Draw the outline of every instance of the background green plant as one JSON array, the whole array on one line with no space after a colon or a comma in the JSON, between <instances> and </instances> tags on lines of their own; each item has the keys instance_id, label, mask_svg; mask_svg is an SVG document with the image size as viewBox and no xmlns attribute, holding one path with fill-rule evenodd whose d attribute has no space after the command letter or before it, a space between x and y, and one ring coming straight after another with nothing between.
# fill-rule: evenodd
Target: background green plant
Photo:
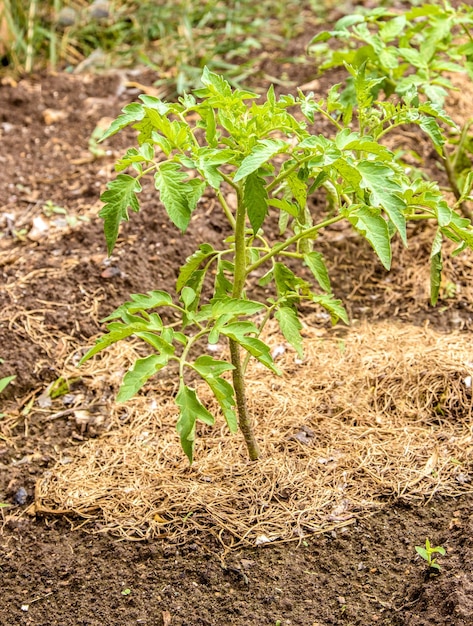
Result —
<instances>
[{"instance_id":1,"label":"background green plant","mask_svg":"<svg viewBox=\"0 0 473 626\"><path fill-rule=\"evenodd\" d=\"M309 50L321 64L319 68L322 72L337 67L349 68L348 78L340 89L339 103L343 110L357 106L356 75L362 71L368 79L372 81L371 92L373 99L396 96L405 100L414 96L442 107L449 92L454 88L450 77L451 73L461 73L473 78L473 7L465 4L457 7L444 3L425 3L406 12L402 13L381 7L373 10L360 10L356 14L344 16L335 25L333 30L320 32L312 41ZM450 131L440 153L451 188L457 200L456 206L467 218L472 219L472 212L468 205L473 185L473 176L472 172L473 138L470 132L473 120L467 120L461 129L452 124ZM341 46L334 46L334 41L340 42Z\"/></svg>"},{"instance_id":2,"label":"background green plant","mask_svg":"<svg viewBox=\"0 0 473 626\"><path fill-rule=\"evenodd\" d=\"M172 92L182 93L198 85L203 67L207 66L224 74L233 81L240 82L253 71L250 55L268 45L278 45L294 36L304 28L305 16L303 12L309 10L315 15L319 15L330 1L263 0L257 3L247 0L182 0L155 2L143 2L136 0L118 0L108 3L109 16L98 19L91 16L89 2L82 0L67 2L60 0L37 1L33 0L5 0L4 11L12 38L9 51L10 65L19 72L28 71L48 64L51 69L68 66L72 69L85 59L98 52L91 60L91 67L128 66L140 63L157 70L159 77L158 84L164 85ZM73 9L72 17L67 13L67 9Z\"/></svg>"}]
</instances>

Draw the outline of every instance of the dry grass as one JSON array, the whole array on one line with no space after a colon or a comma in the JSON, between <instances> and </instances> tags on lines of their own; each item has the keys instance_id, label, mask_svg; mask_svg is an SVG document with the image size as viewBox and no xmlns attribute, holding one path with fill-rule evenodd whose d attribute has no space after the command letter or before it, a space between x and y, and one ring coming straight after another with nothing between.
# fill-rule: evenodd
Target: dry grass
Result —
<instances>
[{"instance_id":1,"label":"dry grass","mask_svg":"<svg viewBox=\"0 0 473 626\"><path fill-rule=\"evenodd\" d=\"M289 348L278 360L284 374L280 379L254 364L248 377L249 406L255 418L264 456L259 462L249 463L241 437L229 435L225 428L201 428L193 467L189 467L180 449L175 427L176 412L168 390L157 390L124 406L110 406L112 427L105 435L64 453L62 459L36 486L36 513L74 515L95 521L94 529L108 530L125 538L170 537L179 542L198 531L212 532L226 547L296 539L354 521L357 517L397 498L420 505L437 494L453 496L470 491L473 447L471 378L473 367L470 339L461 333L440 334L424 327L385 324L356 326L343 337L306 327L305 360L299 364ZM126 368L133 355L133 344L112 351L85 374L110 382L106 374L113 361L113 369ZM282 342L276 333L267 338L274 347Z\"/></svg>"}]
</instances>

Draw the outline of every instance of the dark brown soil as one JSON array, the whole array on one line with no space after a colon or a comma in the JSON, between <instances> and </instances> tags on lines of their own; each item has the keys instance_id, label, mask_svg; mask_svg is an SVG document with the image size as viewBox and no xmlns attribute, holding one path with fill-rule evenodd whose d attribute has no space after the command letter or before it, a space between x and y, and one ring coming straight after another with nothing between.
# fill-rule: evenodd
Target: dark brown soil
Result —
<instances>
[{"instance_id":1,"label":"dark brown soil","mask_svg":"<svg viewBox=\"0 0 473 626\"><path fill-rule=\"evenodd\" d=\"M113 171L113 153L94 160L88 150L90 136L101 118L112 117L138 93L127 87L123 72L104 76L40 76L0 88L1 167L4 184L0 186L0 307L0 377L15 374L17 378L2 396L3 410L18 417L5 423L5 434L0 436L0 500L15 507L2 509L0 624L47 626L141 624L161 626L277 625L324 626L332 625L463 626L473 623L473 495L451 500L434 499L424 507L410 508L400 501L347 527L296 544L276 545L225 553L212 537L197 535L183 546L157 542L118 542L112 537L82 531L79 520L37 519L24 513L33 498L35 481L59 458L60 450L102 431L91 428L85 433L68 418L46 421L35 410L40 393L58 376L72 346L86 346L101 327L98 320L134 292L172 287L180 264L195 247L195 240L218 241L224 227L208 196L184 237L172 229L152 190L145 189L140 200L145 209L123 228L115 254L107 260L100 220L96 219L99 195ZM335 232L326 251L336 295L346 300L351 319L364 316L426 322L446 330L452 327L469 329L472 323L471 304L460 296L443 302L440 312L430 310L423 286L425 275L403 265L406 253L399 253L391 284L366 245ZM414 550L428 538L447 549L440 575L428 571ZM458 260L448 268L453 282L461 284L472 265ZM308 66L293 66L290 78L299 84L314 78ZM128 144L125 136L109 142L105 149L118 152ZM66 209L67 214L44 212L48 202ZM414 256L429 256L428 246L421 244ZM153 77L142 75L139 82L152 82Z\"/></svg>"}]
</instances>

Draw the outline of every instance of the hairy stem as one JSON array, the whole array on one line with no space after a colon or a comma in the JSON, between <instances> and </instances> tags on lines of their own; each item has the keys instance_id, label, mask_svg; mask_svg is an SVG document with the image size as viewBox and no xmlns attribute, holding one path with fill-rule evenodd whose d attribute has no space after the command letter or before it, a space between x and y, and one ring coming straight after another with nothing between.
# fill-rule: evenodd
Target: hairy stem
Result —
<instances>
[{"instance_id":1,"label":"hairy stem","mask_svg":"<svg viewBox=\"0 0 473 626\"><path fill-rule=\"evenodd\" d=\"M473 221L473 214L465 202L460 201L462 195L457 183L456 175L450 157L444 149L444 153L445 161L444 159L445 168L450 185L454 195L457 201L457 205L462 215L471 221Z\"/></svg>"},{"instance_id":2,"label":"hairy stem","mask_svg":"<svg viewBox=\"0 0 473 626\"><path fill-rule=\"evenodd\" d=\"M235 368L233 371L233 384L235 392L238 417L239 427L244 437L251 461L257 460L260 456L260 450L254 434L253 424L247 408L246 399L245 384L240 355L240 349L237 341L229 340L230 347L231 361Z\"/></svg>"},{"instance_id":3,"label":"hairy stem","mask_svg":"<svg viewBox=\"0 0 473 626\"><path fill-rule=\"evenodd\" d=\"M260 452L254 433L252 420L247 408L244 375L240 354L240 348L238 344L235 340L229 339L231 359L234 368L232 373L233 379L233 385L235 393L239 427L244 437L251 461L259 458ZM238 188L237 195L238 200L235 224L235 269L232 297L241 299L243 292L247 275L246 260L245 232L246 210L242 200L241 190Z\"/></svg>"}]
</instances>

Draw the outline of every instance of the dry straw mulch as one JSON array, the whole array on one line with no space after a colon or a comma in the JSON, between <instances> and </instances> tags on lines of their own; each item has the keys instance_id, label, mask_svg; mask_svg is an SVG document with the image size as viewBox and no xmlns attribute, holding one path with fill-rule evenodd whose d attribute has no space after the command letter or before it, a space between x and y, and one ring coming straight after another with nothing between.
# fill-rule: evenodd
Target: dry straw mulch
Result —
<instances>
[{"instance_id":1,"label":"dry straw mulch","mask_svg":"<svg viewBox=\"0 0 473 626\"><path fill-rule=\"evenodd\" d=\"M249 462L240 435L230 435L224 427L200 427L195 462L190 468L181 451L175 429L176 411L169 393L150 393L113 409L110 418L117 426L101 437L64 453L63 460L36 485L36 512L66 514L94 520L94 529L108 530L125 538L168 537L181 543L201 531L214 533L226 547L297 539L355 521L356 517L397 499L420 505L436 494L454 496L473 489L472 397L473 353L469 333L440 334L427 328L386 323L354 327L344 335L305 327L305 361L299 362L289 347L277 360L284 373L279 379L256 363L248 374L248 405L254 417L264 456L257 462ZM133 351L133 344L109 352L108 361L97 361L91 367L127 367ZM279 334L269 332L268 340L275 349L283 345ZM204 386L198 391L212 404Z\"/></svg>"}]
</instances>

